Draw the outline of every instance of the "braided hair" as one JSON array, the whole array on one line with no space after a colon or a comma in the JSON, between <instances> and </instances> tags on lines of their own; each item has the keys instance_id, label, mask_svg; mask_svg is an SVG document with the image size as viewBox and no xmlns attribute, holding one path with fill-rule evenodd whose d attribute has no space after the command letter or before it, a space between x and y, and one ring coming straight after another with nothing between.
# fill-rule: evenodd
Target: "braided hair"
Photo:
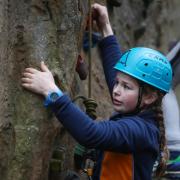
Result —
<instances>
[{"instance_id":1,"label":"braided hair","mask_svg":"<svg viewBox=\"0 0 180 180\"><path fill-rule=\"evenodd\" d=\"M160 136L159 140L160 148L159 161L156 171L156 176L159 177L163 175L166 168L166 163L169 158L169 151L168 151L166 139L165 134L165 128L163 114L161 104L163 96L163 95L159 93L159 97L155 104L155 106L151 109L153 109L156 115L156 120L158 124L158 127L160 132Z\"/></svg>"},{"instance_id":2,"label":"braided hair","mask_svg":"<svg viewBox=\"0 0 180 180\"><path fill-rule=\"evenodd\" d=\"M169 157L169 152L167 146L165 134L165 128L163 115L162 106L162 100L165 94L165 93L149 85L145 84L144 85L143 93L157 92L157 97L158 97L156 101L147 108L149 108L153 111L155 115L155 119L157 123L160 132L159 141L159 152L158 165L156 169L155 175L156 177L160 177L163 175L166 168L166 163Z\"/></svg>"}]
</instances>

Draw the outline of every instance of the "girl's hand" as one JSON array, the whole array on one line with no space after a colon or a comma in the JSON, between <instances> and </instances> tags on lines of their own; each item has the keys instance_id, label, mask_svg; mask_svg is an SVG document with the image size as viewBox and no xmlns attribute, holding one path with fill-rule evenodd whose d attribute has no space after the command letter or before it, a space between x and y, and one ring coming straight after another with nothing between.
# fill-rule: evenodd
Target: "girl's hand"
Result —
<instances>
[{"instance_id":1,"label":"girl's hand","mask_svg":"<svg viewBox=\"0 0 180 180\"><path fill-rule=\"evenodd\" d=\"M111 35L113 35L113 33L110 23L107 9L106 7L96 3L92 5L92 14L93 20L95 20L98 27L102 33L104 37Z\"/></svg>"},{"instance_id":2,"label":"girl's hand","mask_svg":"<svg viewBox=\"0 0 180 180\"><path fill-rule=\"evenodd\" d=\"M22 86L27 89L35 93L37 93L45 96L45 97L47 96L49 92L54 92L58 91L58 87L56 85L52 74L49 70L48 67L43 63L45 62L41 62L41 67L40 65L41 71L38 70L33 68L26 68L22 75Z\"/></svg>"}]
</instances>

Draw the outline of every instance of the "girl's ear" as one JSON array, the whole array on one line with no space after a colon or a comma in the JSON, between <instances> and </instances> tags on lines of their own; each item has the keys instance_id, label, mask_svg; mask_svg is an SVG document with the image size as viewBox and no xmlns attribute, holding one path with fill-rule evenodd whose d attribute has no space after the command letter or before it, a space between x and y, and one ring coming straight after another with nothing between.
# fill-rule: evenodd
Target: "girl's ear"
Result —
<instances>
[{"instance_id":1,"label":"girl's ear","mask_svg":"<svg viewBox=\"0 0 180 180\"><path fill-rule=\"evenodd\" d=\"M144 95L143 96L143 105L150 105L151 104L157 100L158 96L156 92L151 92L151 93Z\"/></svg>"}]
</instances>

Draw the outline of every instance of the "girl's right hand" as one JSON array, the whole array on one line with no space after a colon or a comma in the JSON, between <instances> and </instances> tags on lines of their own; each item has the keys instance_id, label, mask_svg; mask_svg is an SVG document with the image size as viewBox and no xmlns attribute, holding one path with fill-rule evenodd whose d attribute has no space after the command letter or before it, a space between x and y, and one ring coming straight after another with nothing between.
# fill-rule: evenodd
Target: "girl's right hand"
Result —
<instances>
[{"instance_id":1,"label":"girl's right hand","mask_svg":"<svg viewBox=\"0 0 180 180\"><path fill-rule=\"evenodd\" d=\"M92 5L92 14L93 20L95 20L98 27L102 33L104 37L111 35L113 35L113 33L110 23L108 13L106 6L103 6L97 3L96 3Z\"/></svg>"},{"instance_id":2,"label":"girl's right hand","mask_svg":"<svg viewBox=\"0 0 180 180\"><path fill-rule=\"evenodd\" d=\"M22 86L28 90L33 92L36 93L43 95L46 97L47 97L48 93L51 92L55 92L59 91L59 88L56 86L53 75L52 74L48 68L44 63L45 62L41 62L41 67L40 65L41 70L40 71L36 69L32 68L26 68L23 73L22 76Z\"/></svg>"}]
</instances>

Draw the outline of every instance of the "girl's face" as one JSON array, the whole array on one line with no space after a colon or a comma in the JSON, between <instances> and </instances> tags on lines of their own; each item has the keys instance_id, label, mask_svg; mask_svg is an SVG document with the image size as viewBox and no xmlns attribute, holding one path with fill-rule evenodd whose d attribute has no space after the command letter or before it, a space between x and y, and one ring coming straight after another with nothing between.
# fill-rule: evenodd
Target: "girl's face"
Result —
<instances>
[{"instance_id":1,"label":"girl's face","mask_svg":"<svg viewBox=\"0 0 180 180\"><path fill-rule=\"evenodd\" d=\"M127 113L132 111L135 110L136 105L137 105L139 90L139 85L137 81L133 78L132 77L121 72L118 72L116 76L115 84L113 90L112 99L113 97L113 106L115 111L122 113Z\"/></svg>"}]
</instances>

